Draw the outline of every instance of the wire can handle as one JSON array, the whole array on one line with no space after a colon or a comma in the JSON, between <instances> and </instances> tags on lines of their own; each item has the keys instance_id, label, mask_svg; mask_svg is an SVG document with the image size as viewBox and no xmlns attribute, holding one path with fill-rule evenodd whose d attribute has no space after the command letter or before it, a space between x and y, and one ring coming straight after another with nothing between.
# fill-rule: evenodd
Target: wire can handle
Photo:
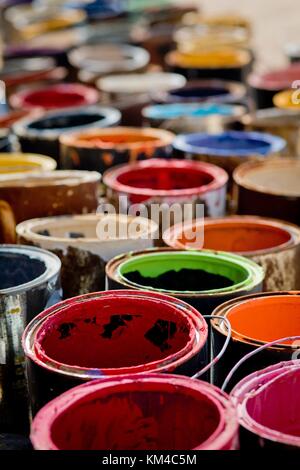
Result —
<instances>
[{"instance_id":1,"label":"wire can handle","mask_svg":"<svg viewBox=\"0 0 300 470\"><path fill-rule=\"evenodd\" d=\"M262 345L254 350L250 352L241 358L230 371L225 379L221 389L223 391L225 390L232 377L239 367L246 361L251 357L255 355L261 351L269 347L284 341L295 340L300 339L300 335L296 335L298 336L290 336L277 339Z\"/></svg>"},{"instance_id":2,"label":"wire can handle","mask_svg":"<svg viewBox=\"0 0 300 470\"><path fill-rule=\"evenodd\" d=\"M229 342L231 338L231 326L230 322L226 317L214 315L203 315L203 318L210 319L217 319L226 323L228 331L226 339L222 348L215 358L214 358L205 366L202 369L192 376L192 379L197 379L214 366L221 358L225 352L228 346Z\"/></svg>"}]
</instances>

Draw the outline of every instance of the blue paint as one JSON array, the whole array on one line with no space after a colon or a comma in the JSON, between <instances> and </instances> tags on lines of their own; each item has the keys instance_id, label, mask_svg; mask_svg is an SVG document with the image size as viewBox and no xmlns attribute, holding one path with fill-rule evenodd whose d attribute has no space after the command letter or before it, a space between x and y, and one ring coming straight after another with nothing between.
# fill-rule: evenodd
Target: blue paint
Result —
<instances>
[{"instance_id":1,"label":"blue paint","mask_svg":"<svg viewBox=\"0 0 300 470\"><path fill-rule=\"evenodd\" d=\"M284 139L270 134L254 132L231 131L218 134L209 134L203 133L185 134L179 135L175 140L173 146L177 150L192 154L201 154L227 156L237 155L244 156L249 156L254 154L267 155L273 152L279 152L285 147L286 143Z\"/></svg>"},{"instance_id":2,"label":"blue paint","mask_svg":"<svg viewBox=\"0 0 300 470\"><path fill-rule=\"evenodd\" d=\"M174 104L166 104L150 106L144 109L144 116L151 119L173 119L183 117L195 117L204 118L212 115L231 116L234 114L235 106L230 105L226 105L211 103L207 104L181 103L176 103Z\"/></svg>"}]
</instances>

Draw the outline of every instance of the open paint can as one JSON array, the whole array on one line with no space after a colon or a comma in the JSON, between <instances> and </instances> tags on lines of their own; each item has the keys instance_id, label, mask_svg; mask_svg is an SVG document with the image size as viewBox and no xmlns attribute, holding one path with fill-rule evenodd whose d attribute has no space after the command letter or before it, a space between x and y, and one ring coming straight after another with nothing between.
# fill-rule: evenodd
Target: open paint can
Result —
<instances>
[{"instance_id":1,"label":"open paint can","mask_svg":"<svg viewBox=\"0 0 300 470\"><path fill-rule=\"evenodd\" d=\"M139 292L132 290L121 290L89 294L64 301L43 312L28 325L23 336L23 347L28 360L28 367L30 395L33 413L37 412L48 401L75 385L94 379L126 374L152 372L174 372L185 375L193 375L200 367L200 353L206 344L208 329L206 322L199 312L184 302L159 293Z\"/></svg>"}]
</instances>

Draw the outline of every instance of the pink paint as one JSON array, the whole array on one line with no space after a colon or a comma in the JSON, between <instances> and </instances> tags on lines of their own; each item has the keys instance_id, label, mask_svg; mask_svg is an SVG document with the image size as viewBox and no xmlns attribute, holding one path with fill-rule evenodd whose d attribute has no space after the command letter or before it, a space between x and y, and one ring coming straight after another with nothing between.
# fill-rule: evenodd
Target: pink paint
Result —
<instances>
[{"instance_id":1,"label":"pink paint","mask_svg":"<svg viewBox=\"0 0 300 470\"><path fill-rule=\"evenodd\" d=\"M89 294L66 300L43 312L28 326L23 337L23 345L26 354L35 364L52 371L89 379L110 375L116 375L149 371L172 371L182 364L187 362L199 353L207 340L207 325L204 319L196 310L185 303L161 294L121 290Z\"/></svg>"},{"instance_id":2,"label":"pink paint","mask_svg":"<svg viewBox=\"0 0 300 470\"><path fill-rule=\"evenodd\" d=\"M255 88L261 89L274 90L281 90L286 88L290 88L295 80L299 80L300 72L300 64L295 63L285 68L279 69L264 73L254 73L250 75L248 80L250 85Z\"/></svg>"},{"instance_id":3,"label":"pink paint","mask_svg":"<svg viewBox=\"0 0 300 470\"><path fill-rule=\"evenodd\" d=\"M234 404L237 406L240 425L252 433L256 435L260 446L265 446L264 441L270 441L289 446L300 447L300 402L299 398L300 380L300 360L279 363L249 375L237 384L231 393Z\"/></svg>"},{"instance_id":4,"label":"pink paint","mask_svg":"<svg viewBox=\"0 0 300 470\"><path fill-rule=\"evenodd\" d=\"M75 83L61 83L59 84L50 86L43 88L32 90L28 90L20 91L11 96L10 101L12 108L30 109L39 108L47 110L97 104L99 100L99 92L93 88L83 85Z\"/></svg>"},{"instance_id":5,"label":"pink paint","mask_svg":"<svg viewBox=\"0 0 300 470\"><path fill-rule=\"evenodd\" d=\"M161 450L193 450L218 449L223 450L236 449L238 445L237 435L238 427L235 411L227 395L215 387L207 383L175 375L147 374L143 375L133 375L93 381L70 390L46 405L36 416L33 422L31 432L31 440L35 449L52 450L138 450L142 449Z\"/></svg>"},{"instance_id":6,"label":"pink paint","mask_svg":"<svg viewBox=\"0 0 300 470\"><path fill-rule=\"evenodd\" d=\"M128 165L121 165L106 172L104 176L104 183L113 191L118 193L125 194L129 197L131 203L137 203L145 201L151 198L188 198L201 195L221 188L227 183L228 177L226 172L222 169L214 165L208 163L178 160L151 159L151 160Z\"/></svg>"}]
</instances>

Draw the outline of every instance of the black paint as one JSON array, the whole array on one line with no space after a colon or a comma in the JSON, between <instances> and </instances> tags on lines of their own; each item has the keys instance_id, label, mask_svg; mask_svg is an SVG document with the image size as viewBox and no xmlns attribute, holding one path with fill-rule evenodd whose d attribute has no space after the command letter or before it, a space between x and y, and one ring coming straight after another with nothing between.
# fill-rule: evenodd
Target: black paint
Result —
<instances>
[{"instance_id":1,"label":"black paint","mask_svg":"<svg viewBox=\"0 0 300 470\"><path fill-rule=\"evenodd\" d=\"M171 346L168 342L169 339L173 337L177 330L177 327L175 322L159 319L158 319L151 329L148 330L144 336L147 339L155 345L159 347L161 351L169 350Z\"/></svg>"},{"instance_id":2,"label":"black paint","mask_svg":"<svg viewBox=\"0 0 300 470\"><path fill-rule=\"evenodd\" d=\"M18 286L19 285L27 283L39 277L46 271L46 267L44 262L38 259L29 257L29 256L23 254L7 253L0 253L0 289L5 289Z\"/></svg>"}]
</instances>

